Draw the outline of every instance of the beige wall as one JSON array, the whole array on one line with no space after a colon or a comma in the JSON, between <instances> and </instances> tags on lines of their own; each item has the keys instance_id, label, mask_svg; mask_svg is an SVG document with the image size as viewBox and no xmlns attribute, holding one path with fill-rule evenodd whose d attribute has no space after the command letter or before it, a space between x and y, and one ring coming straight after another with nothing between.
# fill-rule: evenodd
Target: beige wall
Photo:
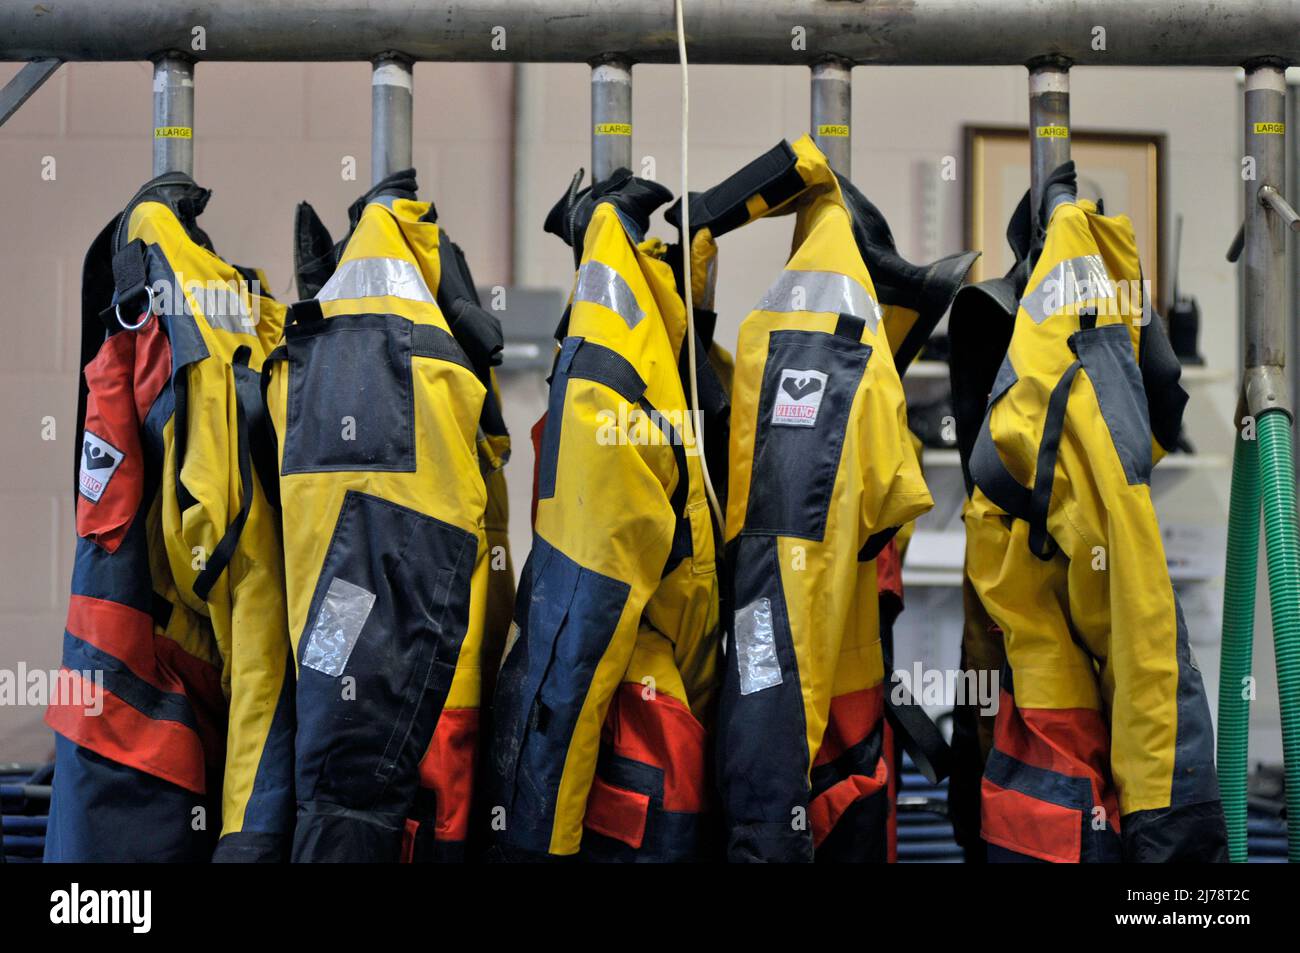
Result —
<instances>
[{"instance_id":1,"label":"beige wall","mask_svg":"<svg viewBox=\"0 0 1300 953\"><path fill-rule=\"evenodd\" d=\"M6 463L0 475L0 518L7 530L0 556L0 668L57 665L72 550L71 464L81 255L98 228L121 207L149 173L150 76L147 64L67 66L0 131L0 202L9 225L0 270L10 312L0 354L0 442ZM196 75L196 179L215 193L203 222L222 255L266 268L277 293L290 298L290 229L295 202L310 199L332 228L342 231L346 209L368 180L369 88L366 64L242 65L203 64ZM508 66L419 64L416 68L416 160L424 197L436 201L441 220L465 249L480 285L506 282L512 240L518 239L517 282L567 288L573 266L568 248L540 230L542 219L579 165L590 168L588 68L581 66L524 66L519 174L527 188L513 235L509 218L511 72ZM1215 366L1231 369L1237 361L1235 275L1222 256L1239 217L1236 77L1233 71L1078 69L1073 75L1074 126L1163 131L1169 136L1169 208L1185 213L1184 288L1200 297L1204 320L1201 349ZM888 217L904 254L920 260L955 251L961 245L962 183L938 180L936 163L949 154L961 161L961 124L1022 123L1028 118L1022 69L861 68L854 72L854 179ZM801 68L693 68L691 182L696 189L715 183L781 138L798 136L808 125L807 71ZM761 223L724 238L720 264L720 340L733 341L740 321L780 267L789 242L789 219ZM655 178L679 191L679 83L676 67L638 66L635 71L634 157L653 159ZM517 453L510 467L515 561L521 566L528 546L527 507L532 461L526 431L544 407L541 377L512 375L503 380ZM1220 524L1225 520L1227 473L1183 475L1163 506L1175 516ZM1227 382L1197 389L1189 413L1192 437L1202 451L1227 451L1233 385ZM0 759L41 756L48 745L36 710L0 708ZM1196 630L1203 665L1216 660L1217 594ZM913 619L952 611L918 593L911 601ZM955 645L955 627L930 622L944 642L934 649L940 657ZM342 181L339 165L346 154L357 157L359 182ZM41 419L55 416L59 439L41 441ZM57 159L57 180L41 181L42 156ZM672 237L659 218L653 231Z\"/></svg>"},{"instance_id":2,"label":"beige wall","mask_svg":"<svg viewBox=\"0 0 1300 953\"><path fill-rule=\"evenodd\" d=\"M6 342L0 346L0 526L0 669L58 666L73 551L73 466L82 258L93 237L151 174L151 67L145 63L65 65L0 131L0 207L10 225L0 257L0 282L8 291ZM292 300L291 240L294 206L309 199L338 238L346 228L346 208L369 184L370 67L356 64L201 64L196 75L195 179L214 193L201 223L224 258L265 268L276 296ZM508 279L511 70L508 65L419 65L415 74L415 157L423 196L434 200L451 234L464 248L479 282L491 284ZM49 743L38 708L0 706L0 760L44 757ZM357 182L342 179L344 157L356 157ZM55 417L56 440L42 440L42 419ZM41 179L45 156L55 159L53 182ZM17 69L4 63L0 76L5 82Z\"/></svg>"}]
</instances>

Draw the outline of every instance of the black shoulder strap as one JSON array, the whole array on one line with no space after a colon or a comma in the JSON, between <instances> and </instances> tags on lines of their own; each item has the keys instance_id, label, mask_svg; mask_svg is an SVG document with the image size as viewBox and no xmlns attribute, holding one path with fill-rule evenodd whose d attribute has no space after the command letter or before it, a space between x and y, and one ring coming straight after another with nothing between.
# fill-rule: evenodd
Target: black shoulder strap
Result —
<instances>
[{"instance_id":1,"label":"black shoulder strap","mask_svg":"<svg viewBox=\"0 0 1300 953\"><path fill-rule=\"evenodd\" d=\"M193 587L194 596L205 602L216 582L231 560L247 520L254 491L248 408L241 396L238 372L236 378L237 454L241 485L239 510L213 551L208 556L204 567L196 578ZM237 372L241 367L246 372L251 350L247 345L237 348L232 358L232 366ZM259 391L256 403L261 404Z\"/></svg>"},{"instance_id":2,"label":"black shoulder strap","mask_svg":"<svg viewBox=\"0 0 1300 953\"><path fill-rule=\"evenodd\" d=\"M252 370L247 364L238 362L233 365L236 388L236 398L247 422L249 446L253 468L265 497L276 511L280 511L278 443L266 404L263 386L263 374Z\"/></svg>"},{"instance_id":3,"label":"black shoulder strap","mask_svg":"<svg viewBox=\"0 0 1300 953\"><path fill-rule=\"evenodd\" d=\"M701 193L692 193L690 199L690 225L692 234L707 226L715 237L744 225L750 220L749 200L755 196L761 196L768 209L775 208L801 192L806 186L797 169L797 157L787 141L783 140L775 146L717 185ZM681 206L680 199L665 212L667 222L680 230Z\"/></svg>"},{"instance_id":4,"label":"black shoulder strap","mask_svg":"<svg viewBox=\"0 0 1300 953\"><path fill-rule=\"evenodd\" d=\"M1080 365L1077 360L1066 369L1053 387L1045 414L1043 435L1038 448L1034 486L1030 488L1024 486L1012 476L1003 463L992 437L987 412L971 454L970 470L973 482L989 500L1013 517L1028 522L1030 526L1029 546L1034 555L1045 561L1053 558L1058 548L1047 529L1047 521L1058 453L1071 387Z\"/></svg>"},{"instance_id":5,"label":"black shoulder strap","mask_svg":"<svg viewBox=\"0 0 1300 953\"><path fill-rule=\"evenodd\" d=\"M949 775L951 764L951 750L941 731L925 712L922 706L913 699L902 684L895 681L885 687L885 714L895 734L915 765L932 784L937 784Z\"/></svg>"},{"instance_id":6,"label":"black shoulder strap","mask_svg":"<svg viewBox=\"0 0 1300 953\"><path fill-rule=\"evenodd\" d=\"M1058 452L1072 383L1080 367L1080 362L1076 360L1064 372L1050 394L1042 439L1036 463L1035 481L1030 500L1030 533L1029 544L1032 552L1041 560L1049 560L1057 551L1057 545L1048 532L1047 520Z\"/></svg>"},{"instance_id":7,"label":"black shoulder strap","mask_svg":"<svg viewBox=\"0 0 1300 953\"><path fill-rule=\"evenodd\" d=\"M258 390L258 398L265 427L263 431L263 441L265 448L262 452L262 462L257 464L259 478L263 479L263 488L268 500L277 511L282 510L279 488L279 459L278 440L270 413L267 396L275 363L288 359L287 345L281 344L272 350L264 360L257 384Z\"/></svg>"}]
</instances>

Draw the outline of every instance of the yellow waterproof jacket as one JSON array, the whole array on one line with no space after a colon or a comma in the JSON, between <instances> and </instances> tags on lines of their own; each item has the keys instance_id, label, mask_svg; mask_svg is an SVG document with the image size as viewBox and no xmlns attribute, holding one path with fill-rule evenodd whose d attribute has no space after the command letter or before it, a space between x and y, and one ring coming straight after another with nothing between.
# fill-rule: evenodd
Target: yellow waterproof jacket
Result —
<instances>
[{"instance_id":1,"label":"yellow waterproof jacket","mask_svg":"<svg viewBox=\"0 0 1300 953\"><path fill-rule=\"evenodd\" d=\"M1150 489L1151 467L1177 439L1186 396L1178 385L1179 369L1144 284L1130 221L1067 195L1053 205L1043 245L1019 301L1008 350L994 381L986 415L970 454L971 498L967 512L967 572L985 611L1001 631L1007 664L1002 699L982 786L981 832L995 858L1003 852L1051 861L1218 859L1226 843L1213 763L1214 741L1202 680L1188 645L1186 626L1171 584ZM1068 186L1072 168L1057 173Z\"/></svg>"},{"instance_id":2,"label":"yellow waterproof jacket","mask_svg":"<svg viewBox=\"0 0 1300 953\"><path fill-rule=\"evenodd\" d=\"M268 380L268 404L277 435L290 629L298 662L296 783L298 804L293 860L395 861L411 851L410 821L444 829L448 840L464 839L472 790L490 559L485 523L487 492L479 457L479 432L486 390L437 301L443 236L428 204L394 194L369 195L332 273L313 299L296 304ZM429 763L431 744L446 731L446 749ZM420 803L421 780L438 803Z\"/></svg>"},{"instance_id":3,"label":"yellow waterproof jacket","mask_svg":"<svg viewBox=\"0 0 1300 953\"><path fill-rule=\"evenodd\" d=\"M424 203L420 223L426 235L437 228L436 253L422 259L422 275L455 339L485 390L476 443L480 469L486 486L486 506L482 519L488 558L476 560L473 577L469 631L459 657L457 678L420 766L420 785L412 814L407 820L401 858L414 862L456 862L464 859L471 829L481 739L486 738L486 701L490 699L510 624L515 592L508 536L509 510L504 468L510 456L510 437L505 425L495 373L503 341L499 321L483 309L463 253L439 224L433 203ZM349 207L350 234L336 245L310 204L300 203L295 220L295 263L299 292L305 298L314 298L334 274L338 263L371 201L380 200L391 207L397 199L415 201L417 188L414 170L402 170L382 180Z\"/></svg>"},{"instance_id":4,"label":"yellow waterproof jacket","mask_svg":"<svg viewBox=\"0 0 1300 953\"><path fill-rule=\"evenodd\" d=\"M714 235L768 214L795 214L795 234L787 266L741 326L731 392L730 465L727 482L728 656L724 669L717 747L718 780L725 814L728 858L735 860L885 859L890 767L882 756L882 718L886 699L874 557L897 529L932 505L907 428L904 396L873 283L840 182L808 136L790 146L783 142L727 182L692 200L692 227Z\"/></svg>"},{"instance_id":5,"label":"yellow waterproof jacket","mask_svg":"<svg viewBox=\"0 0 1300 953\"><path fill-rule=\"evenodd\" d=\"M49 723L66 738L117 765L117 773L62 745L60 749L60 815L82 802L85 819L55 833L52 859L208 859L194 845L221 829L215 860L278 860L286 856L293 815L292 766L293 713L279 521L265 486L268 443L259 385L262 362L283 333L284 307L265 294L265 276L217 258L196 220L210 193L176 172L147 183L87 259L87 294L93 295L111 256L116 306L104 312L111 332L86 370L88 390L82 427L78 512L79 544L64 664L81 671L90 663L106 672L104 718L84 718L56 704ZM100 814L101 787L116 792L117 811ZM92 820L102 816L107 827L95 832Z\"/></svg>"},{"instance_id":6,"label":"yellow waterproof jacket","mask_svg":"<svg viewBox=\"0 0 1300 953\"><path fill-rule=\"evenodd\" d=\"M574 246L578 270L553 374L540 456L533 547L522 574L515 618L517 633L498 679L491 767L498 848L509 854L583 855L596 860L679 860L698 856L706 794L704 739L716 686L718 599L713 533L680 370L686 323L665 246L642 238L648 216L669 197L660 186L633 178L625 170L571 204L562 203L547 224Z\"/></svg>"}]
</instances>

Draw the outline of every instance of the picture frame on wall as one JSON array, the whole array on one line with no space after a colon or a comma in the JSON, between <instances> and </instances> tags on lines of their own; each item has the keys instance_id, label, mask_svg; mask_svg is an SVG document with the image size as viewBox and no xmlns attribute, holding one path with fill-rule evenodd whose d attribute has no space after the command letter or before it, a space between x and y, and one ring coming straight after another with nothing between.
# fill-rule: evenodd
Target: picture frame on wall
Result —
<instances>
[{"instance_id":1,"label":"picture frame on wall","mask_svg":"<svg viewBox=\"0 0 1300 953\"><path fill-rule=\"evenodd\" d=\"M1106 215L1126 214L1132 221L1146 279L1150 281L1159 311L1166 314L1171 295L1167 284L1164 243L1166 163L1166 137L1163 133L1071 129L1071 155L1077 166L1080 198L1103 201ZM1030 184L1030 154L1026 127L970 125L963 127L965 164L964 215L965 247L982 250L968 278L972 282L1003 276L1014 262L1005 236L1009 219Z\"/></svg>"}]
</instances>

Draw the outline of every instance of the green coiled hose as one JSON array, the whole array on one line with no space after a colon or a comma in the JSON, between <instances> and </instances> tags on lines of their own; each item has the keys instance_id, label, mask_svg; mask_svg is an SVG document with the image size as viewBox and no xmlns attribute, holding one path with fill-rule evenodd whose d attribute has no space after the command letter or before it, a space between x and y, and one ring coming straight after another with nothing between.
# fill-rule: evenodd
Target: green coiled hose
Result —
<instances>
[{"instance_id":1,"label":"green coiled hose","mask_svg":"<svg viewBox=\"0 0 1300 953\"><path fill-rule=\"evenodd\" d=\"M1297 536L1295 473L1291 415L1275 409L1258 416L1259 465L1262 491L1271 607L1282 729L1288 827L1288 860L1300 863L1300 540Z\"/></svg>"},{"instance_id":2,"label":"green coiled hose","mask_svg":"<svg viewBox=\"0 0 1300 953\"><path fill-rule=\"evenodd\" d=\"M1235 863L1247 862L1247 791L1250 700L1245 691L1251 672L1261 501L1257 441L1245 439L1238 433L1234 448L1226 560L1218 707L1217 772L1229 839L1230 860Z\"/></svg>"}]
</instances>

